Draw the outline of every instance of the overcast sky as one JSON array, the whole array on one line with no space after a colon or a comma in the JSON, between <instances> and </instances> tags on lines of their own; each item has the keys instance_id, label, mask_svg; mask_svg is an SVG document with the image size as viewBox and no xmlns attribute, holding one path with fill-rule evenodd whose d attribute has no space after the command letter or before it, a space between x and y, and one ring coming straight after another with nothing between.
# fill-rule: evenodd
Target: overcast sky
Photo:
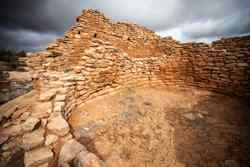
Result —
<instances>
[{"instance_id":1,"label":"overcast sky","mask_svg":"<svg viewBox=\"0 0 250 167\"><path fill-rule=\"evenodd\" d=\"M86 8L90 8L97 9L105 13L105 15L115 20L134 22L152 29L162 36L172 36L176 39L182 41L203 41L208 42L223 37L243 35L250 34L250 0L2 0L0 7L0 48L6 48L30 50L39 50L45 48L48 43L52 42L57 38L63 35L66 30L74 24L76 16L80 15L82 10Z\"/></svg>"}]
</instances>

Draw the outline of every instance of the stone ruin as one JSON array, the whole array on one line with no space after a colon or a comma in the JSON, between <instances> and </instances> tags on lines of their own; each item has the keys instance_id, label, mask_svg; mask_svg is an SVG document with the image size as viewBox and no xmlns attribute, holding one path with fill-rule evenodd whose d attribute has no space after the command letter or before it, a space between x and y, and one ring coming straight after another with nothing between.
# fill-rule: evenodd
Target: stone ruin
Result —
<instances>
[{"instance_id":1,"label":"stone ruin","mask_svg":"<svg viewBox=\"0 0 250 167\"><path fill-rule=\"evenodd\" d=\"M78 141L78 137L72 130L67 121L73 111L79 106L98 97L120 91L129 86L140 87L149 85L158 86L180 87L187 89L195 87L245 99L250 99L250 36L221 39L210 44L198 43L181 43L171 38L161 38L152 31L134 24L120 23L114 23L97 11L91 10L84 10L81 16L76 19L76 23L64 36L51 45L44 51L31 54L25 60L30 74L31 72L34 90L25 96L35 96L34 100L18 102L14 105L4 104L0 109L0 120L1 124L0 139L1 150L0 157L0 166L5 166L17 158L20 166L32 167L59 166L69 166L73 164L78 167L95 166L101 167L106 165L98 156L90 152ZM25 106L26 103L31 105Z\"/></svg>"},{"instance_id":2,"label":"stone ruin","mask_svg":"<svg viewBox=\"0 0 250 167\"><path fill-rule=\"evenodd\" d=\"M5 103L17 97L25 94L31 90L32 90L33 86L32 85L32 79L29 72L28 73L29 68L27 66L26 62L28 58L27 54L24 52L21 52L13 54L15 53L10 54L6 53L0 53L0 105Z\"/></svg>"}]
</instances>

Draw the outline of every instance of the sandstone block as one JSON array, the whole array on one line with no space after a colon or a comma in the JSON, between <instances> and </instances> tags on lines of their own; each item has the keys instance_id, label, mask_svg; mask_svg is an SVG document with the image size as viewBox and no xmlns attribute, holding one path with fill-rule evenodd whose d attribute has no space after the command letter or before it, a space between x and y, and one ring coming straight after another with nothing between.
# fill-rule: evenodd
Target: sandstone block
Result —
<instances>
[{"instance_id":1,"label":"sandstone block","mask_svg":"<svg viewBox=\"0 0 250 167\"><path fill-rule=\"evenodd\" d=\"M5 140L6 137L10 137L19 135L23 133L22 130L22 126L20 125L13 125L15 126L10 126L4 129L3 130L0 134L3 138L0 140Z\"/></svg>"},{"instance_id":2,"label":"sandstone block","mask_svg":"<svg viewBox=\"0 0 250 167\"><path fill-rule=\"evenodd\" d=\"M0 145L4 144L9 138L9 136L5 134L1 134L0 132Z\"/></svg>"},{"instance_id":3,"label":"sandstone block","mask_svg":"<svg viewBox=\"0 0 250 167\"><path fill-rule=\"evenodd\" d=\"M42 102L44 103L39 103L35 104L34 109L34 110L31 115L36 118L45 118L49 116L49 115L52 111L52 103L50 102Z\"/></svg>"},{"instance_id":4,"label":"sandstone block","mask_svg":"<svg viewBox=\"0 0 250 167\"><path fill-rule=\"evenodd\" d=\"M70 87L75 85L77 83L71 82L68 82L64 83L65 88L66 87Z\"/></svg>"},{"instance_id":5,"label":"sandstone block","mask_svg":"<svg viewBox=\"0 0 250 167\"><path fill-rule=\"evenodd\" d=\"M44 164L37 166L40 167L49 167L49 163L44 163Z\"/></svg>"},{"instance_id":6,"label":"sandstone block","mask_svg":"<svg viewBox=\"0 0 250 167\"><path fill-rule=\"evenodd\" d=\"M39 101L43 101L42 102L51 100L56 94L58 92L55 90L48 90L50 91L46 91L41 94L40 93L39 100Z\"/></svg>"},{"instance_id":7,"label":"sandstone block","mask_svg":"<svg viewBox=\"0 0 250 167\"><path fill-rule=\"evenodd\" d=\"M54 105L53 111L56 112L63 112L65 106L65 102L55 102Z\"/></svg>"},{"instance_id":8,"label":"sandstone block","mask_svg":"<svg viewBox=\"0 0 250 167\"><path fill-rule=\"evenodd\" d=\"M28 132L33 130L40 122L40 120L36 118L30 117L22 124L21 129L22 132Z\"/></svg>"},{"instance_id":9,"label":"sandstone block","mask_svg":"<svg viewBox=\"0 0 250 167\"><path fill-rule=\"evenodd\" d=\"M77 167L104 167L106 166L103 161L100 160L95 154L83 151L79 153L74 161L74 166Z\"/></svg>"},{"instance_id":10,"label":"sandstone block","mask_svg":"<svg viewBox=\"0 0 250 167\"><path fill-rule=\"evenodd\" d=\"M75 76L71 75L73 76L66 76L60 79L63 81L74 81L75 80Z\"/></svg>"},{"instance_id":11,"label":"sandstone block","mask_svg":"<svg viewBox=\"0 0 250 167\"><path fill-rule=\"evenodd\" d=\"M69 130L69 126L66 120L60 115L56 116L52 118L51 119L48 124L47 126L48 130L49 130L59 136L64 136L68 133L70 129Z\"/></svg>"},{"instance_id":12,"label":"sandstone block","mask_svg":"<svg viewBox=\"0 0 250 167\"><path fill-rule=\"evenodd\" d=\"M22 147L27 151L39 146L41 146L44 142L45 138L44 140L44 133L45 133L44 129L40 129L35 131L34 132L25 134L22 139Z\"/></svg>"},{"instance_id":13,"label":"sandstone block","mask_svg":"<svg viewBox=\"0 0 250 167\"><path fill-rule=\"evenodd\" d=\"M70 90L67 88L60 88L59 90L58 88L58 93L63 94L68 94L66 93Z\"/></svg>"},{"instance_id":14,"label":"sandstone block","mask_svg":"<svg viewBox=\"0 0 250 167\"><path fill-rule=\"evenodd\" d=\"M41 147L43 148L39 148L28 152L26 152L25 151L24 160L25 167L36 167L40 165L42 165L52 160L53 158L53 152L47 147Z\"/></svg>"},{"instance_id":15,"label":"sandstone block","mask_svg":"<svg viewBox=\"0 0 250 167\"><path fill-rule=\"evenodd\" d=\"M58 140L58 136L51 134L49 135L47 135L46 138L45 145L48 146L54 143Z\"/></svg>"},{"instance_id":16,"label":"sandstone block","mask_svg":"<svg viewBox=\"0 0 250 167\"><path fill-rule=\"evenodd\" d=\"M72 139L68 141L62 146L59 156L59 165L64 164L68 162L73 160L77 155L78 154L82 151L86 151L86 148L81 144L74 139Z\"/></svg>"},{"instance_id":17,"label":"sandstone block","mask_svg":"<svg viewBox=\"0 0 250 167\"><path fill-rule=\"evenodd\" d=\"M58 94L55 99L55 101L65 101L66 97L66 95L60 95Z\"/></svg>"},{"instance_id":18,"label":"sandstone block","mask_svg":"<svg viewBox=\"0 0 250 167\"><path fill-rule=\"evenodd\" d=\"M249 65L246 63L238 63L237 65L240 67L246 67L250 66L250 65Z\"/></svg>"},{"instance_id":19,"label":"sandstone block","mask_svg":"<svg viewBox=\"0 0 250 167\"><path fill-rule=\"evenodd\" d=\"M194 114L192 113L185 113L184 112L183 117L189 120L194 121L196 118Z\"/></svg>"},{"instance_id":20,"label":"sandstone block","mask_svg":"<svg viewBox=\"0 0 250 167\"><path fill-rule=\"evenodd\" d=\"M79 67L75 67L74 70L75 73L81 73L82 67L81 66Z\"/></svg>"}]
</instances>

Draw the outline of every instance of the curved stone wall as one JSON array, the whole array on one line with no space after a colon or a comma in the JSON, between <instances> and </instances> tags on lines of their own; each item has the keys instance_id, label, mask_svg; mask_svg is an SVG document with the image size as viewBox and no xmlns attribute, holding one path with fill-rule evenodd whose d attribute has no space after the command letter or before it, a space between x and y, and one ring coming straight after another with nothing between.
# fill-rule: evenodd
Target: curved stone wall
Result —
<instances>
[{"instance_id":1,"label":"curved stone wall","mask_svg":"<svg viewBox=\"0 0 250 167\"><path fill-rule=\"evenodd\" d=\"M199 87L228 94L240 96L249 96L250 91L250 46L250 36L242 37L224 39L214 42L210 45L201 43L191 43L181 44L181 54L176 54L169 58L163 68L163 72L159 75L169 82L177 82L175 81L169 81L168 77L175 77L175 79L179 80L185 84L192 86Z\"/></svg>"},{"instance_id":2,"label":"curved stone wall","mask_svg":"<svg viewBox=\"0 0 250 167\"><path fill-rule=\"evenodd\" d=\"M67 100L65 112L68 113L77 106L89 100L104 94L110 93L116 90L129 86L158 85L164 85L184 87L193 86L232 95L247 97L250 95L250 84L249 80L250 76L250 36L224 39L212 43L211 45L202 43L181 43L170 38L160 38L151 31L133 24L121 23L113 23L102 14L96 11L90 10L85 10L81 16L77 18L77 23L66 33L65 37L58 40L48 48L48 51L39 53L33 56L35 64L33 68L38 71L37 80L35 87L42 92L46 91L50 89L67 88ZM30 67L33 64L31 60Z\"/></svg>"}]
</instances>

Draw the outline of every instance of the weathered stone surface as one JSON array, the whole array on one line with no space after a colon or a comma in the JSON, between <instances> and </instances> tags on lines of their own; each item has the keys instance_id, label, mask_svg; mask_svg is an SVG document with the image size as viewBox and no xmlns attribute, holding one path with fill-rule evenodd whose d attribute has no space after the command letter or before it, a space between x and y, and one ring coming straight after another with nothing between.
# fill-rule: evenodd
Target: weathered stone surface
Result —
<instances>
[{"instance_id":1,"label":"weathered stone surface","mask_svg":"<svg viewBox=\"0 0 250 167\"><path fill-rule=\"evenodd\" d=\"M18 105L17 105L13 106L13 107L8 109L7 111L3 112L1 112L1 115L3 115L3 117L8 118L15 112L18 110Z\"/></svg>"},{"instance_id":2,"label":"weathered stone surface","mask_svg":"<svg viewBox=\"0 0 250 167\"><path fill-rule=\"evenodd\" d=\"M233 160L226 160L224 164L225 164L225 167L240 167L239 163L237 161Z\"/></svg>"},{"instance_id":3,"label":"weathered stone surface","mask_svg":"<svg viewBox=\"0 0 250 167\"><path fill-rule=\"evenodd\" d=\"M63 101L59 102L55 102L54 105L53 111L56 112L63 112L65 106L65 102L61 102Z\"/></svg>"},{"instance_id":4,"label":"weathered stone surface","mask_svg":"<svg viewBox=\"0 0 250 167\"><path fill-rule=\"evenodd\" d=\"M24 108L18 109L12 114L11 118L13 119L17 119L21 117L22 116L24 115L22 114L27 114L28 116L29 111L28 113L28 108L26 107L22 107Z\"/></svg>"},{"instance_id":5,"label":"weathered stone surface","mask_svg":"<svg viewBox=\"0 0 250 167\"><path fill-rule=\"evenodd\" d=\"M45 119L41 119L41 126L44 128L47 126L48 120L47 118L43 118Z\"/></svg>"},{"instance_id":6,"label":"weathered stone surface","mask_svg":"<svg viewBox=\"0 0 250 167\"><path fill-rule=\"evenodd\" d=\"M30 133L28 133L23 136L22 142L22 146L26 151L29 150L30 150L36 147L43 145L44 143L45 138L44 137L45 130L44 129L40 129L35 131L34 131Z\"/></svg>"},{"instance_id":7,"label":"weathered stone surface","mask_svg":"<svg viewBox=\"0 0 250 167\"><path fill-rule=\"evenodd\" d=\"M0 132L0 145L1 145L6 142L9 138L9 136L5 134L1 134Z\"/></svg>"},{"instance_id":8,"label":"weathered stone surface","mask_svg":"<svg viewBox=\"0 0 250 167\"><path fill-rule=\"evenodd\" d=\"M0 124L3 119L3 116L0 112Z\"/></svg>"},{"instance_id":9,"label":"weathered stone surface","mask_svg":"<svg viewBox=\"0 0 250 167\"><path fill-rule=\"evenodd\" d=\"M194 113L185 113L184 112L183 117L189 120L194 121L196 119L196 115L195 117Z\"/></svg>"},{"instance_id":10,"label":"weathered stone surface","mask_svg":"<svg viewBox=\"0 0 250 167\"><path fill-rule=\"evenodd\" d=\"M30 117L31 113L29 112L26 112L22 113L20 117L15 120L17 120L21 122L26 120ZM32 117L32 116L31 115L31 117Z\"/></svg>"},{"instance_id":11,"label":"weathered stone surface","mask_svg":"<svg viewBox=\"0 0 250 167\"><path fill-rule=\"evenodd\" d=\"M17 144L15 140L12 140L6 143L2 146L1 150L6 151L15 151L16 147L17 147L18 143Z\"/></svg>"},{"instance_id":12,"label":"weathered stone surface","mask_svg":"<svg viewBox=\"0 0 250 167\"><path fill-rule=\"evenodd\" d=\"M45 145L48 146L54 143L58 140L58 136L51 134L47 135L46 138Z\"/></svg>"},{"instance_id":13,"label":"weathered stone surface","mask_svg":"<svg viewBox=\"0 0 250 167\"><path fill-rule=\"evenodd\" d=\"M59 136L64 136L68 133L70 129L69 130L69 126L66 120L60 115L53 117L49 120L49 122L47 126L48 130L49 130Z\"/></svg>"},{"instance_id":14,"label":"weathered stone surface","mask_svg":"<svg viewBox=\"0 0 250 167\"><path fill-rule=\"evenodd\" d=\"M55 101L65 101L66 97L66 95L62 95L58 94L55 99Z\"/></svg>"},{"instance_id":15,"label":"weathered stone surface","mask_svg":"<svg viewBox=\"0 0 250 167\"><path fill-rule=\"evenodd\" d=\"M42 165L52 160L54 155L53 156L53 152L47 147L41 147L43 148L38 148L36 149L25 153L24 159L25 167L36 167L40 165Z\"/></svg>"},{"instance_id":16,"label":"weathered stone surface","mask_svg":"<svg viewBox=\"0 0 250 167\"><path fill-rule=\"evenodd\" d=\"M48 91L42 92L42 94L40 94L39 99L39 100L43 102L51 100L56 94L57 92L57 90L50 90Z\"/></svg>"},{"instance_id":17,"label":"weathered stone surface","mask_svg":"<svg viewBox=\"0 0 250 167\"><path fill-rule=\"evenodd\" d=\"M49 115L52 111L52 103L50 102L42 102L44 103L39 103L35 104L34 109L31 115L34 117L38 118L42 119L40 118L45 118L49 116Z\"/></svg>"},{"instance_id":18,"label":"weathered stone surface","mask_svg":"<svg viewBox=\"0 0 250 167\"><path fill-rule=\"evenodd\" d=\"M40 167L49 167L49 163L44 163L44 164L37 166Z\"/></svg>"},{"instance_id":19,"label":"weathered stone surface","mask_svg":"<svg viewBox=\"0 0 250 167\"><path fill-rule=\"evenodd\" d=\"M29 118L23 123L18 125L13 125L6 128L1 131L3 132L0 132L1 133L5 136L15 136L23 134L27 132L29 132L33 130L37 127L39 126L40 120L36 118L31 117L27 117Z\"/></svg>"},{"instance_id":20,"label":"weathered stone surface","mask_svg":"<svg viewBox=\"0 0 250 167\"><path fill-rule=\"evenodd\" d=\"M21 125L13 125L15 126L11 126L4 129L3 130L1 133L2 136L9 137L19 135L23 133L22 130L22 129Z\"/></svg>"},{"instance_id":21,"label":"weathered stone surface","mask_svg":"<svg viewBox=\"0 0 250 167\"><path fill-rule=\"evenodd\" d=\"M87 138L92 140L93 138L94 140L95 134L95 130L96 129L87 127L83 127L79 126L81 127L75 127L73 131L73 134L75 138L79 141L81 141L83 138L83 140ZM99 126L98 124L94 124L91 126L96 127L94 126L98 127Z\"/></svg>"},{"instance_id":22,"label":"weathered stone surface","mask_svg":"<svg viewBox=\"0 0 250 167\"><path fill-rule=\"evenodd\" d=\"M79 153L82 151L86 151L86 149L83 145L76 141L76 140L73 139L68 141L62 146L59 156L59 164L63 164L73 160L77 155Z\"/></svg>"},{"instance_id":23,"label":"weathered stone surface","mask_svg":"<svg viewBox=\"0 0 250 167\"><path fill-rule=\"evenodd\" d=\"M72 139L73 139L73 137L71 133L68 133L67 135L63 137L64 141L68 141Z\"/></svg>"},{"instance_id":24,"label":"weathered stone surface","mask_svg":"<svg viewBox=\"0 0 250 167\"><path fill-rule=\"evenodd\" d=\"M38 112L42 110L42 111L50 113L52 112L51 108L52 110L52 105L51 101L47 102L37 102L34 107L34 112Z\"/></svg>"},{"instance_id":25,"label":"weathered stone surface","mask_svg":"<svg viewBox=\"0 0 250 167\"><path fill-rule=\"evenodd\" d=\"M40 122L40 120L36 118L30 117L22 124L21 130L24 132L28 132L33 130Z\"/></svg>"},{"instance_id":26,"label":"weathered stone surface","mask_svg":"<svg viewBox=\"0 0 250 167\"><path fill-rule=\"evenodd\" d=\"M63 167L71 167L70 163L64 163L59 166Z\"/></svg>"},{"instance_id":27,"label":"weathered stone surface","mask_svg":"<svg viewBox=\"0 0 250 167\"><path fill-rule=\"evenodd\" d=\"M99 159L95 154L83 151L79 153L74 161L74 166L77 167L104 167L106 166L104 162Z\"/></svg>"},{"instance_id":28,"label":"weathered stone surface","mask_svg":"<svg viewBox=\"0 0 250 167\"><path fill-rule=\"evenodd\" d=\"M186 167L186 165L182 163L178 162L173 165L176 167ZM215 165L215 167L216 167L216 166Z\"/></svg>"}]
</instances>

